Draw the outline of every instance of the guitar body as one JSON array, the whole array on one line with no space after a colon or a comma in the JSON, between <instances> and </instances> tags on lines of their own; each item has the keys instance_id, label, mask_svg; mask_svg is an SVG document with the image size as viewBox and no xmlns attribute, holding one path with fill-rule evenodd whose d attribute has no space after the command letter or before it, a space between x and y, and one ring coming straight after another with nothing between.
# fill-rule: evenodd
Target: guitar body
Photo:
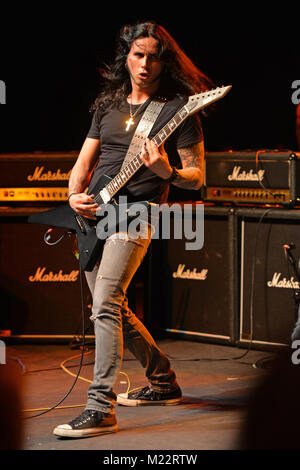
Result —
<instances>
[{"instance_id":1,"label":"guitar body","mask_svg":"<svg viewBox=\"0 0 300 470\"><path fill-rule=\"evenodd\" d=\"M88 271L92 271L101 253L101 247L103 243L97 236L96 231L97 222L86 218L80 217L84 224L84 231L79 224L76 217L77 215L73 210L68 203L57 208L31 215L28 219L28 223L35 223L49 226L51 227L64 228L71 232L76 233L79 256L79 261L82 269ZM99 192L112 179L105 175L104 174L98 181L96 185L93 189Z\"/></svg>"},{"instance_id":2,"label":"guitar body","mask_svg":"<svg viewBox=\"0 0 300 470\"><path fill-rule=\"evenodd\" d=\"M76 214L68 203L57 208L31 215L28 219L28 223L35 223L60 228L64 228L71 232L75 233L77 237L77 244L81 269L87 271L92 271L100 255L104 239L117 231L119 227L127 227L128 220L128 216L127 212L134 203L130 204L126 204L126 209L112 200L108 205L100 202L97 211L97 221L91 220ZM91 192L96 194L100 192L112 179L104 174L98 181ZM138 202L146 211L149 203L145 201ZM110 213L114 217L109 217Z\"/></svg>"}]
</instances>

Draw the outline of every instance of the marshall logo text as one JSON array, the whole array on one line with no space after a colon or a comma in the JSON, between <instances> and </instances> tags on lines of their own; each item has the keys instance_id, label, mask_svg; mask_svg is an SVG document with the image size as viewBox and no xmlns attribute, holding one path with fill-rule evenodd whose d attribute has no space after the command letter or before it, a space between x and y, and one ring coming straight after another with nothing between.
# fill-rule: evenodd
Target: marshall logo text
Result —
<instances>
[{"instance_id":1,"label":"marshall logo text","mask_svg":"<svg viewBox=\"0 0 300 470\"><path fill-rule=\"evenodd\" d=\"M298 281L294 280L294 276L289 279L285 277L281 279L282 274L280 271L279 273L275 272L273 276L272 280L267 282L268 287L285 288L299 289L300 288L299 283Z\"/></svg>"},{"instance_id":2,"label":"marshall logo text","mask_svg":"<svg viewBox=\"0 0 300 470\"><path fill-rule=\"evenodd\" d=\"M69 180L71 169L68 173L62 172L59 168L57 171L53 172L51 170L47 171L44 171L44 167L42 165L41 167L37 166L34 171L32 175L28 175L27 178L30 181L62 181Z\"/></svg>"},{"instance_id":3,"label":"marshall logo text","mask_svg":"<svg viewBox=\"0 0 300 470\"><path fill-rule=\"evenodd\" d=\"M185 271L185 265L183 264L179 264L176 272L173 272L173 278L189 279L196 280L205 280L207 277L208 269L203 269L199 272L197 272L197 268L192 269L194 270L186 269Z\"/></svg>"},{"instance_id":4,"label":"marshall logo text","mask_svg":"<svg viewBox=\"0 0 300 470\"><path fill-rule=\"evenodd\" d=\"M53 273L52 271L46 272L46 267L38 267L35 274L34 275L30 275L28 279L29 279L30 282L76 282L78 278L79 271L77 270L72 270L69 274L65 273L61 270L60 269L58 273Z\"/></svg>"},{"instance_id":5,"label":"marshall logo text","mask_svg":"<svg viewBox=\"0 0 300 470\"><path fill-rule=\"evenodd\" d=\"M235 166L233 169L232 173L227 176L229 177L227 177L229 181L262 181L264 177L265 170L258 170L257 172L252 169L248 171L244 170L242 170L240 166Z\"/></svg>"}]
</instances>

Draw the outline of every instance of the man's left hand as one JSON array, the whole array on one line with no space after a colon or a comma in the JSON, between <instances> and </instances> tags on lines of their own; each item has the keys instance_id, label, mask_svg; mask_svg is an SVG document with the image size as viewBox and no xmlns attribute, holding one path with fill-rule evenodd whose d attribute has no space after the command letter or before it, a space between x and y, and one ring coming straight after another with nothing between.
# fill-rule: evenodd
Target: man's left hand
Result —
<instances>
[{"instance_id":1,"label":"man's left hand","mask_svg":"<svg viewBox=\"0 0 300 470\"><path fill-rule=\"evenodd\" d=\"M159 176L163 179L168 179L172 173L172 169L169 162L168 156L164 148L163 144L159 147L147 137L145 144L142 149L141 156L140 154L141 159L145 166L149 168L153 172Z\"/></svg>"}]
</instances>

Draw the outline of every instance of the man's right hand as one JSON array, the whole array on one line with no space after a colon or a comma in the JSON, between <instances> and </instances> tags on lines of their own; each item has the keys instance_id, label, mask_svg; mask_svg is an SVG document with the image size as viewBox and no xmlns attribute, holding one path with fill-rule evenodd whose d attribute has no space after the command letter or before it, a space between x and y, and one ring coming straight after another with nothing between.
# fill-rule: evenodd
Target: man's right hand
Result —
<instances>
[{"instance_id":1,"label":"man's right hand","mask_svg":"<svg viewBox=\"0 0 300 470\"><path fill-rule=\"evenodd\" d=\"M69 197L69 205L76 213L89 219L95 220L97 219L95 214L98 206L94 199L94 195L89 195L85 193L72 193Z\"/></svg>"}]
</instances>

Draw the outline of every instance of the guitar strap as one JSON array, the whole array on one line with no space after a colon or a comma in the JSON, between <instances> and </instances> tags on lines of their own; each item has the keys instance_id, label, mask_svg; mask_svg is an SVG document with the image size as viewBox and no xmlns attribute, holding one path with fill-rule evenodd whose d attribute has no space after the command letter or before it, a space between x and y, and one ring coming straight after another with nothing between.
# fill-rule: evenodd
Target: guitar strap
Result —
<instances>
[{"instance_id":1,"label":"guitar strap","mask_svg":"<svg viewBox=\"0 0 300 470\"><path fill-rule=\"evenodd\" d=\"M157 118L166 102L165 98L154 98L149 104L144 112L142 117L137 127L128 149L127 153L122 164L122 169L126 165L135 157L139 154L145 141L149 134Z\"/></svg>"}]
</instances>

